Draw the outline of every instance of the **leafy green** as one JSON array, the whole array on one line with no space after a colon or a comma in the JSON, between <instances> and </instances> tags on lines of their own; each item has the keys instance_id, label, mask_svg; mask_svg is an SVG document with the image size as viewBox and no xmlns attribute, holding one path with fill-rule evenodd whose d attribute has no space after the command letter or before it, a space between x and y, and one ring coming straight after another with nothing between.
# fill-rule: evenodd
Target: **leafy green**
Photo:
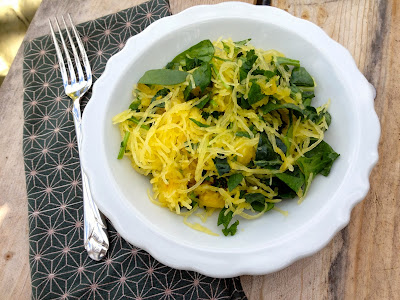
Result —
<instances>
[{"instance_id":1,"label":"leafy green","mask_svg":"<svg viewBox=\"0 0 400 300\"><path fill-rule=\"evenodd\" d=\"M241 41L239 41L233 43L237 46L242 46L246 45L250 40L251 42L251 38L246 39Z\"/></svg>"},{"instance_id":2,"label":"leafy green","mask_svg":"<svg viewBox=\"0 0 400 300\"><path fill-rule=\"evenodd\" d=\"M183 93L184 97L185 100L188 101L186 100L190 100L195 97L192 94L191 96L192 86L190 83L185 89Z\"/></svg>"},{"instance_id":3,"label":"leafy green","mask_svg":"<svg viewBox=\"0 0 400 300\"><path fill-rule=\"evenodd\" d=\"M196 194L192 191L188 196L192 201L191 205L193 209L196 205L197 205L199 200Z\"/></svg>"},{"instance_id":4,"label":"leafy green","mask_svg":"<svg viewBox=\"0 0 400 300\"><path fill-rule=\"evenodd\" d=\"M280 138L276 137L275 139L277 147L281 149L283 153L286 153L287 151L287 147L286 145Z\"/></svg>"},{"instance_id":5,"label":"leafy green","mask_svg":"<svg viewBox=\"0 0 400 300\"><path fill-rule=\"evenodd\" d=\"M240 98L237 98L237 102L240 107L244 109L248 109L251 108L251 107L247 100L242 97L238 97Z\"/></svg>"},{"instance_id":6,"label":"leafy green","mask_svg":"<svg viewBox=\"0 0 400 300\"><path fill-rule=\"evenodd\" d=\"M131 103L129 107L129 109L134 110L132 111L136 111L140 105L141 103L141 101L139 97L138 97L134 99Z\"/></svg>"},{"instance_id":7,"label":"leafy green","mask_svg":"<svg viewBox=\"0 0 400 300\"><path fill-rule=\"evenodd\" d=\"M303 111L303 115L308 119L317 124L321 121L324 116L328 125L329 126L331 122L331 114L330 116L329 112L325 111L324 110L319 113L317 112L316 108L311 106L307 106Z\"/></svg>"},{"instance_id":8,"label":"leafy green","mask_svg":"<svg viewBox=\"0 0 400 300\"><path fill-rule=\"evenodd\" d=\"M234 212L230 211L227 213L225 213L227 209L228 208L222 208L220 212L218 218L217 226L222 225L225 227L227 227L231 221L232 219L233 213Z\"/></svg>"},{"instance_id":9,"label":"leafy green","mask_svg":"<svg viewBox=\"0 0 400 300\"><path fill-rule=\"evenodd\" d=\"M302 109L298 106L294 104L290 103L274 103L270 101L271 102L269 102L261 107L263 114L267 114L271 112L272 111L282 109L291 109L299 112L303 114L303 113Z\"/></svg>"},{"instance_id":10,"label":"leafy green","mask_svg":"<svg viewBox=\"0 0 400 300\"><path fill-rule=\"evenodd\" d=\"M251 85L249 92L248 93L248 102L251 106L252 105L256 103L266 97L261 91L261 87L255 82Z\"/></svg>"},{"instance_id":11,"label":"leafy green","mask_svg":"<svg viewBox=\"0 0 400 300\"><path fill-rule=\"evenodd\" d=\"M318 123L322 116L319 116L319 115L315 107L311 106L307 106L302 112L302 113L304 116L306 118L310 120L315 123Z\"/></svg>"},{"instance_id":12,"label":"leafy green","mask_svg":"<svg viewBox=\"0 0 400 300\"><path fill-rule=\"evenodd\" d=\"M266 81L269 81L272 77L276 76L276 73L271 71L265 70L263 75L266 77Z\"/></svg>"},{"instance_id":13,"label":"leafy green","mask_svg":"<svg viewBox=\"0 0 400 300\"><path fill-rule=\"evenodd\" d=\"M325 116L328 126L329 126L331 121L331 117L329 113L327 111L323 111L318 114L318 113L315 107L311 106L307 106L305 105L309 103L308 101L303 104L307 107L303 109L296 105L291 103L277 103L269 102L261 107L263 114L267 114L271 112L272 111L282 109L290 109L296 112L315 123L318 124L322 119Z\"/></svg>"},{"instance_id":14,"label":"leafy green","mask_svg":"<svg viewBox=\"0 0 400 300\"><path fill-rule=\"evenodd\" d=\"M259 142L256 151L256 155L254 163L258 166L262 167L263 168L270 168L274 166L282 164L279 154L275 152L271 143L268 138L267 133L266 135L263 131L260 135Z\"/></svg>"},{"instance_id":15,"label":"leafy green","mask_svg":"<svg viewBox=\"0 0 400 300\"><path fill-rule=\"evenodd\" d=\"M225 61L231 61L228 59L224 59L220 57L214 55L214 57L213 58L218 60Z\"/></svg>"},{"instance_id":16,"label":"leafy green","mask_svg":"<svg viewBox=\"0 0 400 300\"><path fill-rule=\"evenodd\" d=\"M310 106L311 106L312 98L306 98L304 99L303 100L303 104L305 107Z\"/></svg>"},{"instance_id":17,"label":"leafy green","mask_svg":"<svg viewBox=\"0 0 400 300\"><path fill-rule=\"evenodd\" d=\"M231 234L231 236L235 235L237 231L237 227L239 224L239 220L237 220L232 224L230 224L232 225L226 228L222 229L223 234L226 236L229 236L227 235Z\"/></svg>"},{"instance_id":18,"label":"leafy green","mask_svg":"<svg viewBox=\"0 0 400 300\"><path fill-rule=\"evenodd\" d=\"M210 100L211 99L209 95L207 95L203 100L196 105L196 107L200 109L204 108L204 107Z\"/></svg>"},{"instance_id":19,"label":"leafy green","mask_svg":"<svg viewBox=\"0 0 400 300\"><path fill-rule=\"evenodd\" d=\"M241 49L237 46L243 46L247 44L251 39L250 38L245 40L234 42L233 42L235 46L234 48L234 52L236 53ZM230 48L226 43L222 41L224 51L228 54L230 53Z\"/></svg>"},{"instance_id":20,"label":"leafy green","mask_svg":"<svg viewBox=\"0 0 400 300\"><path fill-rule=\"evenodd\" d=\"M268 179L264 180L260 180L265 184L270 186L273 190L277 189L278 190L278 194L275 198L284 199L291 199L297 196L296 195L296 194L287 184L276 177L273 177L272 180Z\"/></svg>"},{"instance_id":21,"label":"leafy green","mask_svg":"<svg viewBox=\"0 0 400 300\"><path fill-rule=\"evenodd\" d=\"M139 124L139 120L132 116L133 117L128 118L127 120L128 120L136 124ZM150 128L149 126L142 124L141 127L142 128L146 130L149 130Z\"/></svg>"},{"instance_id":22,"label":"leafy green","mask_svg":"<svg viewBox=\"0 0 400 300\"><path fill-rule=\"evenodd\" d=\"M306 190L313 179L317 174L321 174L325 176L328 176L333 163L339 156L331 147L327 142L321 141L316 147L309 151L304 154L304 156L299 158L296 162L305 176ZM314 138L311 142L317 142Z\"/></svg>"},{"instance_id":23,"label":"leafy green","mask_svg":"<svg viewBox=\"0 0 400 300\"><path fill-rule=\"evenodd\" d=\"M195 83L196 87L200 87L201 91L205 91L204 90L211 82L211 66L209 63L205 63L203 64L193 72L193 76Z\"/></svg>"},{"instance_id":24,"label":"leafy green","mask_svg":"<svg viewBox=\"0 0 400 300\"><path fill-rule=\"evenodd\" d=\"M300 63L299 60L296 60L284 57L277 57L276 60L277 60L277 64L282 65L291 65L296 67L300 67Z\"/></svg>"},{"instance_id":25,"label":"leafy green","mask_svg":"<svg viewBox=\"0 0 400 300\"><path fill-rule=\"evenodd\" d=\"M119 153L117 158L120 159L122 159L124 155L127 144L128 141L130 136L130 132L128 131L126 131L124 137L123 141L121 143Z\"/></svg>"},{"instance_id":26,"label":"leafy green","mask_svg":"<svg viewBox=\"0 0 400 300\"><path fill-rule=\"evenodd\" d=\"M243 180L244 176L241 174L238 173L231 175L228 180L228 189L230 192L239 185L242 180Z\"/></svg>"},{"instance_id":27,"label":"leafy green","mask_svg":"<svg viewBox=\"0 0 400 300\"><path fill-rule=\"evenodd\" d=\"M227 180L225 177L212 176L213 180L212 186L218 187L220 188L227 189L228 185Z\"/></svg>"},{"instance_id":28,"label":"leafy green","mask_svg":"<svg viewBox=\"0 0 400 300\"><path fill-rule=\"evenodd\" d=\"M266 202L267 206L267 209L264 211L266 212L272 209L273 207L274 209L275 204L270 202Z\"/></svg>"},{"instance_id":29,"label":"leafy green","mask_svg":"<svg viewBox=\"0 0 400 300\"><path fill-rule=\"evenodd\" d=\"M244 80L247 76L248 72L250 71L258 57L255 53L255 51L253 50L251 50L247 52L245 57L240 57L240 58L242 61L242 65L239 70L239 73L240 81Z\"/></svg>"},{"instance_id":30,"label":"leafy green","mask_svg":"<svg viewBox=\"0 0 400 300\"><path fill-rule=\"evenodd\" d=\"M218 217L218 221L217 226L222 225L224 226L224 229L222 229L223 234L227 237L230 233L233 236L237 231L237 226L239 225L239 221L234 222L230 227L229 224L231 221L233 216L233 212L231 211L230 210L227 214L226 212L227 208L223 208L220 212Z\"/></svg>"},{"instance_id":31,"label":"leafy green","mask_svg":"<svg viewBox=\"0 0 400 300\"><path fill-rule=\"evenodd\" d=\"M309 98L311 99L315 97L314 91L303 91L302 94L302 98L305 99Z\"/></svg>"},{"instance_id":32,"label":"leafy green","mask_svg":"<svg viewBox=\"0 0 400 300\"><path fill-rule=\"evenodd\" d=\"M211 66L209 63L205 63L201 65L192 73L192 75L195 83L195 87L199 87L202 93L206 87L211 83ZM189 96L192 90L193 89L191 84L190 84L185 88L184 92L184 96L185 100L189 100Z\"/></svg>"},{"instance_id":33,"label":"leafy green","mask_svg":"<svg viewBox=\"0 0 400 300\"><path fill-rule=\"evenodd\" d=\"M290 80L291 84L293 84L297 86L312 87L314 87L314 81L311 76L306 70L304 67L295 67L292 71L291 77Z\"/></svg>"},{"instance_id":34,"label":"leafy green","mask_svg":"<svg viewBox=\"0 0 400 300\"><path fill-rule=\"evenodd\" d=\"M181 83L185 81L188 74L187 72L177 70L163 69L154 69L156 70L152 70L146 71L144 75L139 79L138 83L154 85L175 85Z\"/></svg>"},{"instance_id":35,"label":"leafy green","mask_svg":"<svg viewBox=\"0 0 400 300\"><path fill-rule=\"evenodd\" d=\"M190 120L200 127L210 127L210 125L206 124L204 124L192 118L189 118Z\"/></svg>"},{"instance_id":36,"label":"leafy green","mask_svg":"<svg viewBox=\"0 0 400 300\"><path fill-rule=\"evenodd\" d=\"M235 133L236 136L241 137L245 137L250 138L250 134L248 132L244 131L239 131Z\"/></svg>"},{"instance_id":37,"label":"leafy green","mask_svg":"<svg viewBox=\"0 0 400 300\"><path fill-rule=\"evenodd\" d=\"M224 174L229 173L231 169L227 159L226 157L222 159L217 157L216 156L213 160L215 166L218 172L219 176L221 176Z\"/></svg>"},{"instance_id":38,"label":"leafy green","mask_svg":"<svg viewBox=\"0 0 400 300\"><path fill-rule=\"evenodd\" d=\"M325 119L328 126L330 126L332 117L331 118L331 114L327 111L326 111L322 114L324 114Z\"/></svg>"},{"instance_id":39,"label":"leafy green","mask_svg":"<svg viewBox=\"0 0 400 300\"><path fill-rule=\"evenodd\" d=\"M226 43L222 41L223 46L224 50L228 55L230 51L230 48Z\"/></svg>"},{"instance_id":40,"label":"leafy green","mask_svg":"<svg viewBox=\"0 0 400 300\"><path fill-rule=\"evenodd\" d=\"M252 73L252 75L260 75L264 76L266 81L268 82L270 79L276 75L277 75L276 72L271 71L267 70L259 69L259 68L255 70Z\"/></svg>"},{"instance_id":41,"label":"leafy green","mask_svg":"<svg viewBox=\"0 0 400 300\"><path fill-rule=\"evenodd\" d=\"M255 211L260 212L264 210L265 208L266 203L265 201L266 197L263 194L259 193L247 193L249 194L245 194L244 197L247 203L251 204L252 207ZM269 210L274 206L271 202L272 206L272 207L268 207L267 210ZM270 205L270 204L271 203L267 204Z\"/></svg>"},{"instance_id":42,"label":"leafy green","mask_svg":"<svg viewBox=\"0 0 400 300\"><path fill-rule=\"evenodd\" d=\"M214 46L210 40L204 40L184 51L176 56L171 62L167 64L167 69L178 69L180 65L186 70L190 70L198 66L202 62L210 62L215 52Z\"/></svg>"},{"instance_id":43,"label":"leafy green","mask_svg":"<svg viewBox=\"0 0 400 300\"><path fill-rule=\"evenodd\" d=\"M186 65L181 69L188 71L193 69L201 65L202 61L197 58L191 58L187 57L186 60Z\"/></svg>"},{"instance_id":44,"label":"leafy green","mask_svg":"<svg viewBox=\"0 0 400 300\"><path fill-rule=\"evenodd\" d=\"M282 181L288 186L295 192L298 193L299 191L305 183L305 179L304 176L299 169L297 166L293 172L287 171L283 173L279 173L275 176L280 179Z\"/></svg>"},{"instance_id":45,"label":"leafy green","mask_svg":"<svg viewBox=\"0 0 400 300\"><path fill-rule=\"evenodd\" d=\"M163 98L169 94L170 92L170 90L166 88L162 88L164 89L159 90L153 97L151 101L151 103L157 100L159 100ZM158 107L164 108L165 106L165 102L163 103L161 103L157 105L155 106Z\"/></svg>"},{"instance_id":46,"label":"leafy green","mask_svg":"<svg viewBox=\"0 0 400 300\"><path fill-rule=\"evenodd\" d=\"M266 198L263 194L259 193L247 193L249 194L245 194L244 197L247 203L252 204L254 202L259 202L264 203Z\"/></svg>"}]
</instances>

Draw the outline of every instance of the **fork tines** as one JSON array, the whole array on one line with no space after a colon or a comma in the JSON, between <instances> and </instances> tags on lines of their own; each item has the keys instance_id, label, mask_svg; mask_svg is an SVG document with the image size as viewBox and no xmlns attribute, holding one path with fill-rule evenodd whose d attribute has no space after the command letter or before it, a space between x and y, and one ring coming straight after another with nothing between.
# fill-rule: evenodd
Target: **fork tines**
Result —
<instances>
[{"instance_id":1,"label":"fork tines","mask_svg":"<svg viewBox=\"0 0 400 300\"><path fill-rule=\"evenodd\" d=\"M87 55L80 37L73 23L70 15L68 14L69 21L77 44L79 49L86 75L86 81L78 53L77 52L73 39L67 26L65 20L63 16L61 17L70 43L78 75L78 82L77 80L75 71L69 52L62 33L58 21L56 17L55 20L60 38L66 58L67 63L68 67L69 77L68 76L63 56L61 51L50 19L48 20L59 63L61 73L63 82L65 88L69 85L73 86L83 84L90 87L92 80L92 74Z\"/></svg>"}]
</instances>

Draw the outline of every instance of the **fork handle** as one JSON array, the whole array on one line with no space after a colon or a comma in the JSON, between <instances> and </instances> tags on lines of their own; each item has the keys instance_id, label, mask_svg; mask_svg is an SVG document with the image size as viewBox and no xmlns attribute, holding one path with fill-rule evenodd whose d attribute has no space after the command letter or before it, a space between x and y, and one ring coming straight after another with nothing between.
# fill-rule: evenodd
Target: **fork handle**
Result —
<instances>
[{"instance_id":1,"label":"fork handle","mask_svg":"<svg viewBox=\"0 0 400 300\"><path fill-rule=\"evenodd\" d=\"M109 242L107 233L107 229L104 217L100 212L96 205L94 201L91 193L88 179L83 169L81 168L82 177L83 195L84 223L84 244L85 248L88 253L89 257L97 261L103 258L107 252L109 247Z\"/></svg>"},{"instance_id":2,"label":"fork handle","mask_svg":"<svg viewBox=\"0 0 400 300\"><path fill-rule=\"evenodd\" d=\"M84 227L84 246L88 253L89 257L95 260L99 260L104 257L108 250L109 246L109 241L107 232L107 228L104 217L99 210L94 200L91 192L88 178L81 165L83 196ZM76 99L73 103L73 115L77 138L78 151L80 152L82 138L81 123L81 115L79 99Z\"/></svg>"}]
</instances>

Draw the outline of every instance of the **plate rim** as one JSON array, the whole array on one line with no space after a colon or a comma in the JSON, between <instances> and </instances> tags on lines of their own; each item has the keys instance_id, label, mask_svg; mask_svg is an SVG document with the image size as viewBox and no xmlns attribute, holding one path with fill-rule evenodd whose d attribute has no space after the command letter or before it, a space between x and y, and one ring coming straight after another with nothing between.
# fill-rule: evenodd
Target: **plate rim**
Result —
<instances>
[{"instance_id":1,"label":"plate rim","mask_svg":"<svg viewBox=\"0 0 400 300\"><path fill-rule=\"evenodd\" d=\"M219 264L215 264L218 257L210 259L204 250L178 245L159 233L156 239L149 239L148 235L154 236L154 231L147 227L136 217L129 215L120 207L110 207L110 203L102 201L96 201L100 209L110 220L118 232L129 242L147 251L157 260L176 269L192 270L209 276L222 278L232 277L240 275L259 275L275 272L289 265L299 259L313 254L326 246L336 233L348 224L352 208L365 197L369 189L369 175L378 160L378 146L380 135L380 125L374 106L375 90L358 69L349 51L329 37L320 27L308 21L296 17L280 9L268 6L257 6L240 2L226 2L219 4L194 6L174 15L157 20L140 33L128 39L125 46L121 51L110 58L103 73L94 84L92 96L85 109L82 122L83 136L81 163L89 179L95 199L100 199L104 191L104 182L108 178L96 176L97 172L91 167L94 157L90 148L92 136L90 132L90 121L102 106L95 103L103 96L111 92L112 88L107 83L114 72L118 72L118 62L123 61L126 56L132 56L132 50L138 55L144 49L149 35L153 38L159 38L171 31L186 25L194 24L200 20L208 20L222 17L242 17L251 15L252 19L262 21L268 18L274 19L285 18L288 22L282 25L286 29L298 33L307 29L308 35L306 39L314 45L317 40L320 44L319 49L328 53L338 62L336 68L345 70L350 73L345 75L353 81L352 89L356 89L359 96L356 100L363 104L358 115L357 121L361 124L359 136L368 136L358 141L357 160L353 163L349 172L353 172L352 185L351 193L342 197L340 208L331 214L329 220L320 217L317 224L313 225L315 235L301 236L303 242L299 243L300 238L296 238L295 249L287 249L276 254L273 262L266 260L266 255L262 250L253 251L251 257L245 260L238 258L239 253L223 253L225 263L218 260ZM137 229L133 234L124 227L126 217ZM173 254L164 252L165 248L174 249ZM360 121L368 116L368 120L366 124ZM231 259L237 262L234 264L227 264ZM185 253L185 255L176 255L176 253ZM369 149L361 152L360 149ZM342 189L346 190L346 184Z\"/></svg>"}]
</instances>

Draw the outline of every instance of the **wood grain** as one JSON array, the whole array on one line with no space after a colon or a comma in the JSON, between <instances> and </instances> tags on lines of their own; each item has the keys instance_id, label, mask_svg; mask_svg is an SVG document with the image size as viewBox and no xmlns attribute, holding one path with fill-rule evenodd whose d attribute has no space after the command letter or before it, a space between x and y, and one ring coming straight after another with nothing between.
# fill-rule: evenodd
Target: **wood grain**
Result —
<instances>
[{"instance_id":1,"label":"wood grain","mask_svg":"<svg viewBox=\"0 0 400 300\"><path fill-rule=\"evenodd\" d=\"M0 139L0 265L0 299L30 299L31 291L29 259L27 196L26 191L22 150L23 112L22 106L23 92L22 72L23 54L23 45L18 51L17 55L12 64L9 72L0 89L0 126L1 130ZM86 1L78 0L65 1L57 0L43 0L33 19L24 39L26 41L49 33L47 18L64 15L68 12L72 14L75 23L79 23L100 17L104 15L114 13L146 1L140 0L115 0L111 1L91 0ZM177 13L187 7L199 4L212 4L222 2L224 0L195 1L170 0L172 13ZM253 2L249 0L244 2Z\"/></svg>"},{"instance_id":2,"label":"wood grain","mask_svg":"<svg viewBox=\"0 0 400 300\"><path fill-rule=\"evenodd\" d=\"M359 68L370 82L375 86L377 93L375 108L380 119L382 133L379 148L380 160L370 176L371 187L366 199L354 208L349 225L334 237L329 245L313 256L306 258L279 272L270 275L242 278L243 285L250 299L400 299L400 263L398 256L400 245L399 233L400 201L400 122L397 115L400 111L398 70L400 66L400 55L398 49L400 45L400 6L397 1L353 0L339 0L281 1L275 0L270 4L286 10L294 15L311 21L322 27L328 35L346 47L354 57Z\"/></svg>"}]
</instances>

